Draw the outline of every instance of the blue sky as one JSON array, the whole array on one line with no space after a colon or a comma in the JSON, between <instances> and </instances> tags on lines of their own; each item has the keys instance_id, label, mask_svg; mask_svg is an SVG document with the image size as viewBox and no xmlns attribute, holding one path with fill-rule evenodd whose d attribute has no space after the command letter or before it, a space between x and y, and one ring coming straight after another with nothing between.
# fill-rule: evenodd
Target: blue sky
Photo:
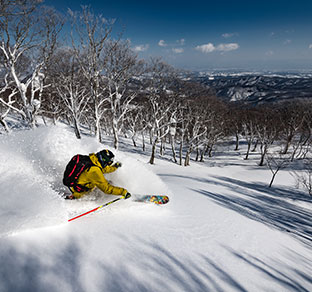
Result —
<instances>
[{"instance_id":1,"label":"blue sky","mask_svg":"<svg viewBox=\"0 0 312 292\"><path fill-rule=\"evenodd\" d=\"M123 38L130 39L133 49L138 52L139 57L161 56L167 62L179 68L192 69L228 69L269 70L312 69L312 0L270 0L234 0L212 1L208 0L176 1L166 0L150 1L100 0L70 1L46 0L45 4L52 6L65 13L68 7L74 10L79 10L81 5L89 5L96 13L100 13L107 18L116 18L115 32L124 28Z\"/></svg>"}]
</instances>

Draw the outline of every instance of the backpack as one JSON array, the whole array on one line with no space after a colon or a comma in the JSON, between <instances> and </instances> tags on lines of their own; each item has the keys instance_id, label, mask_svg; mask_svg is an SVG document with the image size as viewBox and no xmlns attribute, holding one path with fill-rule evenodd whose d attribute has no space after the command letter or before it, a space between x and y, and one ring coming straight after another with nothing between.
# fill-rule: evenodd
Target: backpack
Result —
<instances>
[{"instance_id":1,"label":"backpack","mask_svg":"<svg viewBox=\"0 0 312 292\"><path fill-rule=\"evenodd\" d=\"M77 154L73 157L67 165L64 173L63 180L63 184L68 187L73 189L77 192L85 192L89 190L87 187L76 183L81 173L89 168L94 165L91 160L89 156Z\"/></svg>"}]
</instances>

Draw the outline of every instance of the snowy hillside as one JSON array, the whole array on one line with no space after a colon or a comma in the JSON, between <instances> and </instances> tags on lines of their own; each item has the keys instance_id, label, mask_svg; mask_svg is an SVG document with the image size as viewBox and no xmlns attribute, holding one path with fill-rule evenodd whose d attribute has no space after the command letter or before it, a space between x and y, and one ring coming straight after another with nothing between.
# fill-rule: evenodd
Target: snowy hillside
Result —
<instances>
[{"instance_id":1,"label":"snowy hillside","mask_svg":"<svg viewBox=\"0 0 312 292\"><path fill-rule=\"evenodd\" d=\"M256 104L270 102L291 101L294 99L311 99L312 95L311 78L311 74L287 74L287 72L282 74L269 74L258 72L253 72L251 73L245 72L240 73L226 74L216 73L198 74L194 73L193 79L214 89L216 93L216 95L230 101L243 101L252 104Z\"/></svg>"},{"instance_id":2,"label":"snowy hillside","mask_svg":"<svg viewBox=\"0 0 312 292\"><path fill-rule=\"evenodd\" d=\"M61 125L54 127L45 127L0 136L0 179L1 187L0 222L0 291L172 291L312 291L312 248L311 198L294 187L294 180L287 171L279 171L272 189L266 188L272 175L268 169L256 167L257 156L246 161L236 152L217 153L215 157L204 163L192 162L190 167L181 167L166 159L156 159L156 165L152 166L147 163L149 157L123 140L119 151L112 150L111 143L104 145L97 142L94 138L84 136L82 140L77 140L71 130ZM163 206L136 202L132 199L119 201L87 216L68 223L68 218L96 207L115 198L98 192L89 197L75 201L64 201L59 194L67 190L61 185L63 171L69 159L76 153L87 154L105 148L111 149L124 166L106 177L115 185L127 188L133 195L150 193L167 194L171 202Z\"/></svg>"}]
</instances>

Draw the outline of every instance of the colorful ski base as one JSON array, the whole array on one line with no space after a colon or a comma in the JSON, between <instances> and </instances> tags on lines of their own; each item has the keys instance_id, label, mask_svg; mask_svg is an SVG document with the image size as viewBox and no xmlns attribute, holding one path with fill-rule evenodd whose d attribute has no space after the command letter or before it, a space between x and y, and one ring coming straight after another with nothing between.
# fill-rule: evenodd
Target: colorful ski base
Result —
<instances>
[{"instance_id":1,"label":"colorful ski base","mask_svg":"<svg viewBox=\"0 0 312 292\"><path fill-rule=\"evenodd\" d=\"M136 197L134 200L138 202L151 202L156 204L161 205L165 204L169 202L169 198L168 196L158 195L144 195L146 196Z\"/></svg>"}]
</instances>

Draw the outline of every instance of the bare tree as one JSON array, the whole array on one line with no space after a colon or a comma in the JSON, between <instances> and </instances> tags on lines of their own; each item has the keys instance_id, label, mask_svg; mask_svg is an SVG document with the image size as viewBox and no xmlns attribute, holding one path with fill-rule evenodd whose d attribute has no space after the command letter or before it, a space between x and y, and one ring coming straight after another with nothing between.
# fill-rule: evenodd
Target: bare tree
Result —
<instances>
[{"instance_id":1,"label":"bare tree","mask_svg":"<svg viewBox=\"0 0 312 292\"><path fill-rule=\"evenodd\" d=\"M240 138L243 131L242 128L242 115L244 111L244 110L242 107L242 105L232 104L228 106L230 107L230 109L228 115L231 122L229 124L229 131L235 135L235 146L234 150L237 151L239 150Z\"/></svg>"},{"instance_id":2,"label":"bare tree","mask_svg":"<svg viewBox=\"0 0 312 292\"><path fill-rule=\"evenodd\" d=\"M131 50L129 41L118 41L110 41L106 42L105 51L105 72L103 76L107 94L107 101L109 105L109 108L112 119L111 125L113 130L114 140L114 148L118 149L119 143L119 134L122 128L125 118L131 109L131 104L138 92L138 88L132 91L130 87L131 83L131 80L143 73L143 66L137 62L137 57Z\"/></svg>"},{"instance_id":3,"label":"bare tree","mask_svg":"<svg viewBox=\"0 0 312 292\"><path fill-rule=\"evenodd\" d=\"M151 107L150 112L151 110L151 120L153 132L152 151L149 163L154 164L155 157L156 147L159 141L163 138L169 133L172 121L175 114L175 109L174 111L173 103L167 103L163 100L161 101L156 98L151 98L149 99Z\"/></svg>"},{"instance_id":4,"label":"bare tree","mask_svg":"<svg viewBox=\"0 0 312 292\"><path fill-rule=\"evenodd\" d=\"M145 150L144 145L144 133L142 133L145 129L146 122L145 124L144 121L144 117L143 113L144 109L144 106L137 104L133 106L133 108L130 113L126 115L126 122L125 126L127 130L128 131L129 131L131 135L131 139L134 147L137 147L136 139L138 134L141 132L142 134L143 151Z\"/></svg>"},{"instance_id":5,"label":"bare tree","mask_svg":"<svg viewBox=\"0 0 312 292\"><path fill-rule=\"evenodd\" d=\"M6 119L10 111L12 110L19 114L23 114L23 112L18 108L19 107L14 105L16 102L16 96L18 92L17 88L15 86L13 81L12 80L8 80L9 74L10 73L4 72L3 71L4 75L1 74L3 72L0 72L1 75L0 77L2 82L0 84L0 123L4 128L7 133L9 133L10 129L6 121Z\"/></svg>"},{"instance_id":6,"label":"bare tree","mask_svg":"<svg viewBox=\"0 0 312 292\"><path fill-rule=\"evenodd\" d=\"M242 125L243 133L247 142L247 151L244 159L246 160L248 159L252 144L254 143L256 138L257 138L256 133L256 127L258 111L254 109L248 109L246 108L242 114Z\"/></svg>"},{"instance_id":7,"label":"bare tree","mask_svg":"<svg viewBox=\"0 0 312 292\"><path fill-rule=\"evenodd\" d=\"M176 147L175 144L176 146L175 140L176 142L177 128L177 122L178 122L176 118L174 117L171 118L169 133L169 137L171 148L173 159L174 162L177 163Z\"/></svg>"},{"instance_id":8,"label":"bare tree","mask_svg":"<svg viewBox=\"0 0 312 292\"><path fill-rule=\"evenodd\" d=\"M177 115L179 119L179 121L177 124L177 131L179 142L179 165L181 165L182 167L183 161L183 149L186 141L185 140L187 134L187 130L191 121L192 114L192 110L191 107L188 102L183 103L185 104L180 104L178 107L177 111Z\"/></svg>"},{"instance_id":9,"label":"bare tree","mask_svg":"<svg viewBox=\"0 0 312 292\"><path fill-rule=\"evenodd\" d=\"M207 127L205 127L205 122L203 119L203 114L202 116L200 112L195 112L189 124L187 131L187 148L185 156L184 165L185 166L189 166L190 164L190 156L195 147L198 147L204 144L204 141L200 138L203 138L207 131Z\"/></svg>"},{"instance_id":10,"label":"bare tree","mask_svg":"<svg viewBox=\"0 0 312 292\"><path fill-rule=\"evenodd\" d=\"M281 138L285 141L285 145L282 151L283 155L287 153L292 142L295 137L298 133L304 122L305 116L304 111L305 111L304 107L304 103L297 101L292 102L284 103L279 107L279 116L281 120Z\"/></svg>"},{"instance_id":11,"label":"bare tree","mask_svg":"<svg viewBox=\"0 0 312 292\"><path fill-rule=\"evenodd\" d=\"M35 117L39 110L43 88L43 84L45 76L43 72L45 64L52 54L55 48L58 34L61 29L63 24L62 20L56 12L52 8L43 7L39 5L41 1L30 0L28 1L2 1L0 19L0 35L1 41L0 46L0 50L3 56L5 69L18 90L21 106L18 111L32 128L35 124ZM29 63L24 64L25 60Z\"/></svg>"},{"instance_id":12,"label":"bare tree","mask_svg":"<svg viewBox=\"0 0 312 292\"><path fill-rule=\"evenodd\" d=\"M221 101L214 96L208 96L203 100L206 104L206 110L205 125L207 129L206 135L205 145L206 150L202 151L201 157L201 161L203 161L204 152L208 152L209 157L212 157L212 152L217 142L227 135L229 127L228 125L232 120L229 121L227 117L228 110L226 104Z\"/></svg>"},{"instance_id":13,"label":"bare tree","mask_svg":"<svg viewBox=\"0 0 312 292\"><path fill-rule=\"evenodd\" d=\"M105 43L110 37L114 21L108 20L101 15L95 15L88 6L82 6L82 12L77 12L69 11L71 18L72 29L71 33L72 41L72 45L75 51L77 59L79 62L85 76L90 87L92 109L92 113L94 124L95 135L100 142L101 140L100 123L105 111L104 105L107 100L104 97L103 87L100 83L104 67L103 60L103 54Z\"/></svg>"},{"instance_id":14,"label":"bare tree","mask_svg":"<svg viewBox=\"0 0 312 292\"><path fill-rule=\"evenodd\" d=\"M172 67L167 64L160 59L151 59L148 74L147 82L145 86L146 97L148 101L149 109L147 113L148 117L150 132L150 137L152 145L152 151L149 163L154 164L156 149L157 144L169 133L171 124L176 113L175 101L170 90L171 85L176 76L175 72Z\"/></svg>"},{"instance_id":15,"label":"bare tree","mask_svg":"<svg viewBox=\"0 0 312 292\"><path fill-rule=\"evenodd\" d=\"M256 122L256 131L258 139L260 144L261 158L259 163L259 167L264 165L265 157L269 149L278 136L280 128L280 125L278 124L277 111L266 106L262 106L264 107L259 108L259 113L258 118Z\"/></svg>"},{"instance_id":16,"label":"bare tree","mask_svg":"<svg viewBox=\"0 0 312 292\"><path fill-rule=\"evenodd\" d=\"M290 155L284 154L280 151L277 152L271 153L267 153L265 157L267 164L267 165L272 173L272 177L270 183L269 182L269 187L271 187L278 172L282 169L288 166L291 161Z\"/></svg>"},{"instance_id":17,"label":"bare tree","mask_svg":"<svg viewBox=\"0 0 312 292\"><path fill-rule=\"evenodd\" d=\"M14 107L15 99L13 99L14 97L17 93L17 89L15 88L11 89L11 88L5 85L0 91L0 123L4 128L7 133L9 133L10 129L6 121L7 116L12 109L16 112L20 113L18 112L20 111L18 108Z\"/></svg>"},{"instance_id":18,"label":"bare tree","mask_svg":"<svg viewBox=\"0 0 312 292\"><path fill-rule=\"evenodd\" d=\"M90 92L83 74L75 55L72 50L68 49L59 50L54 59L53 66L54 75L52 80L53 82L53 87L56 93L60 98L63 103L75 130L76 137L79 139L81 138L80 126L81 120L86 111L90 97Z\"/></svg>"},{"instance_id":19,"label":"bare tree","mask_svg":"<svg viewBox=\"0 0 312 292\"><path fill-rule=\"evenodd\" d=\"M56 90L54 86L51 86L46 89L43 94L42 99L42 105L40 109L40 113L45 124L47 125L47 123L46 118L47 118L51 119L53 124L56 125L57 121L63 116L66 114L66 109L65 111L64 105Z\"/></svg>"},{"instance_id":20,"label":"bare tree","mask_svg":"<svg viewBox=\"0 0 312 292\"><path fill-rule=\"evenodd\" d=\"M300 127L292 140L292 160L296 159L294 158L304 159L308 153L311 148L312 144L312 106L311 102L306 101L303 105L304 109L302 113L302 118L303 120Z\"/></svg>"},{"instance_id":21,"label":"bare tree","mask_svg":"<svg viewBox=\"0 0 312 292\"><path fill-rule=\"evenodd\" d=\"M302 186L304 188L308 191L309 195L312 196L312 163L311 159L305 159L303 162L303 171L299 172L297 171L293 171L293 174L296 179L298 187Z\"/></svg>"}]
</instances>

